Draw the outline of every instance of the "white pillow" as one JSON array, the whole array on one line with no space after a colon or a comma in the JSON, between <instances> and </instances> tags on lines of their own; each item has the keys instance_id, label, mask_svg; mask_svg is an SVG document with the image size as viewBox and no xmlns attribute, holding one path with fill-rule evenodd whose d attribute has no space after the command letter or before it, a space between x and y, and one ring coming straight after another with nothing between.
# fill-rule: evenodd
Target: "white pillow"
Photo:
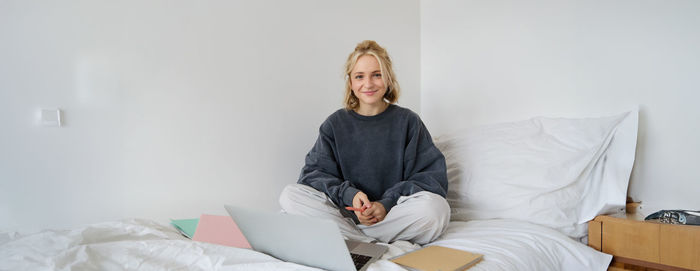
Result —
<instances>
[{"instance_id":1,"label":"white pillow","mask_svg":"<svg viewBox=\"0 0 700 271\"><path fill-rule=\"evenodd\" d=\"M638 112L632 111L623 114L609 117L575 119L538 117L529 120L485 126L444 135L435 139L436 146L442 151L446 158L449 186L447 198L452 210L452 220L462 221L500 218L517 219L547 226L575 238L586 236L586 223L598 214L614 212L625 205L627 187L635 156Z\"/></svg>"}]
</instances>

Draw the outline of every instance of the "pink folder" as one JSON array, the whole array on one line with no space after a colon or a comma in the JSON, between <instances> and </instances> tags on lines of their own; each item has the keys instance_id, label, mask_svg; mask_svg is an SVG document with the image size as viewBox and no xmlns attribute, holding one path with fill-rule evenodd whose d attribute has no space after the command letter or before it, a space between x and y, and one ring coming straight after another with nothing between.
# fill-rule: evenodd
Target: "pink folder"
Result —
<instances>
[{"instance_id":1,"label":"pink folder","mask_svg":"<svg viewBox=\"0 0 700 271\"><path fill-rule=\"evenodd\" d=\"M249 243L233 220L230 216L224 216L201 214L198 225L192 240L242 248L251 248Z\"/></svg>"}]
</instances>

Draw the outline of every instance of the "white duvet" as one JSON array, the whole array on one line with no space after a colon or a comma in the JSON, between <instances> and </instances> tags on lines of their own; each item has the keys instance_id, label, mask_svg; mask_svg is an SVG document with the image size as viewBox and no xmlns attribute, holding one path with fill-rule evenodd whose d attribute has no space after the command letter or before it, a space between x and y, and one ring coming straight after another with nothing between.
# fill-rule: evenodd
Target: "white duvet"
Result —
<instances>
[{"instance_id":1,"label":"white duvet","mask_svg":"<svg viewBox=\"0 0 700 271\"><path fill-rule=\"evenodd\" d=\"M134 219L115 222L107 222L64 231L47 230L33 234L22 235L14 233L0 234L0 270L171 270L175 269L188 270L318 270L313 268L282 261L255 251L192 241L182 236L173 227L148 220ZM606 270L611 259L610 255L598 252L554 230L529 223L510 220L483 220L464 222L451 222L447 231L435 244L484 254L484 260L469 270ZM389 244L389 250L380 261L373 263L368 270L405 270L387 259L420 247L404 241Z\"/></svg>"}]
</instances>

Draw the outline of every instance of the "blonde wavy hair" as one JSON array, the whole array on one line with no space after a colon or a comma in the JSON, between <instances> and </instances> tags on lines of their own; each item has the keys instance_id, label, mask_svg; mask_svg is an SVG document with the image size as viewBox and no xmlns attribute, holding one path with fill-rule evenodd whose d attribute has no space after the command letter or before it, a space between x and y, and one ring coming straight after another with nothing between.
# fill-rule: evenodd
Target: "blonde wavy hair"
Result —
<instances>
[{"instance_id":1,"label":"blonde wavy hair","mask_svg":"<svg viewBox=\"0 0 700 271\"><path fill-rule=\"evenodd\" d=\"M360 57L366 55L371 55L375 57L379 63L383 80L387 90L383 98L389 103L392 104L397 102L400 94L400 88L392 67L392 62L386 50L374 41L370 40L366 40L358 43L353 52L349 55L345 65L345 95L344 102L346 110L353 110L359 108L359 100L354 94L351 88L351 78L350 74Z\"/></svg>"}]
</instances>

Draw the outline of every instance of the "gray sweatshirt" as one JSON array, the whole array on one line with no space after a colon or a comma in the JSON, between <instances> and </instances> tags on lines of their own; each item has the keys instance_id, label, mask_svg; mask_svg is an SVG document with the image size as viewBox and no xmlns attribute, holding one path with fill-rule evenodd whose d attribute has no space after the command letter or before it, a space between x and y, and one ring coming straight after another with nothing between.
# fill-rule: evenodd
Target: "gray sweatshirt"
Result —
<instances>
[{"instance_id":1,"label":"gray sweatshirt","mask_svg":"<svg viewBox=\"0 0 700 271\"><path fill-rule=\"evenodd\" d=\"M413 194L421 191L428 191L445 197L447 190L446 164L443 154L436 148L428 131L417 114L408 109L391 104L384 112L374 116L362 116L351 110L341 109L332 114L322 123L317 141L306 157L298 183L307 185L325 193L338 207L351 206L353 198L358 191L364 192L371 201L380 201L388 212L395 205L399 197Z\"/></svg>"}]
</instances>

